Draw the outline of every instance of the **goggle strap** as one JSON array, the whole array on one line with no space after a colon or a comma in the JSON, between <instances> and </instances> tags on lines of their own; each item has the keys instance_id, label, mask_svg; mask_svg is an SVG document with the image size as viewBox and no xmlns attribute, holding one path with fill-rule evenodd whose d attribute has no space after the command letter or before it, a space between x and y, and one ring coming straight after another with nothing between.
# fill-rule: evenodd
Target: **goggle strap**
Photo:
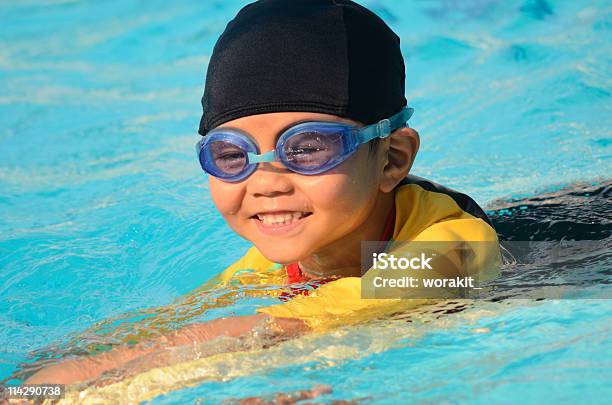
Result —
<instances>
[{"instance_id":1,"label":"goggle strap","mask_svg":"<svg viewBox=\"0 0 612 405\"><path fill-rule=\"evenodd\" d=\"M247 151L247 155L249 163L271 162L275 161L275 149L270 151L263 154L255 154Z\"/></svg>"},{"instance_id":2,"label":"goggle strap","mask_svg":"<svg viewBox=\"0 0 612 405\"><path fill-rule=\"evenodd\" d=\"M379 122L365 127L360 130L358 134L360 144L366 143L376 138L385 138L390 135L391 132L405 125L415 110L405 106L400 112L387 119L380 120Z\"/></svg>"},{"instance_id":3,"label":"goggle strap","mask_svg":"<svg viewBox=\"0 0 612 405\"><path fill-rule=\"evenodd\" d=\"M405 125L406 123L411 117L413 115L414 109L409 107L404 107L400 112L389 118L391 132Z\"/></svg>"}]
</instances>

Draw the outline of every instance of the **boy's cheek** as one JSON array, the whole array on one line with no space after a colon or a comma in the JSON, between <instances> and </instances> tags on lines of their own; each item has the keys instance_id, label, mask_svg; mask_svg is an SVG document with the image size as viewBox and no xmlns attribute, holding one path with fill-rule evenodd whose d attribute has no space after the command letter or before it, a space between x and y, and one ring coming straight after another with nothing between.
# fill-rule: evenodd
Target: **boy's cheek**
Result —
<instances>
[{"instance_id":1,"label":"boy's cheek","mask_svg":"<svg viewBox=\"0 0 612 405\"><path fill-rule=\"evenodd\" d=\"M363 193L361 175L361 170L353 164L349 165L345 163L323 175L303 177L299 183L299 188L310 198L312 202L327 206L334 206L339 202L352 201Z\"/></svg>"},{"instance_id":2,"label":"boy's cheek","mask_svg":"<svg viewBox=\"0 0 612 405\"><path fill-rule=\"evenodd\" d=\"M216 208L227 221L229 216L235 215L239 211L241 204L240 194L234 185L222 182L209 176L209 188L211 197Z\"/></svg>"}]
</instances>

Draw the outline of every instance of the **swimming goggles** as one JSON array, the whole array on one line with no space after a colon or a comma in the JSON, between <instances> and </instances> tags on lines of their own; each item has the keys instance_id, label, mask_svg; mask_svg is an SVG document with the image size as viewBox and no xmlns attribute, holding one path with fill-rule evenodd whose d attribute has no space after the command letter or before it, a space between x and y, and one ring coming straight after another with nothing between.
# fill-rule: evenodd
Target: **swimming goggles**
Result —
<instances>
[{"instance_id":1,"label":"swimming goggles","mask_svg":"<svg viewBox=\"0 0 612 405\"><path fill-rule=\"evenodd\" d=\"M258 163L280 161L288 170L305 175L314 175L324 173L339 165L355 152L359 146L376 138L385 138L395 130L406 125L414 110L406 106L398 113L389 118L361 128L343 123L311 121L299 123L288 128L279 137L274 150L260 154L258 146L248 134L238 129L221 127L212 130L196 144L196 150L200 164L204 171L226 182L238 182L244 180L256 170Z\"/></svg>"}]
</instances>

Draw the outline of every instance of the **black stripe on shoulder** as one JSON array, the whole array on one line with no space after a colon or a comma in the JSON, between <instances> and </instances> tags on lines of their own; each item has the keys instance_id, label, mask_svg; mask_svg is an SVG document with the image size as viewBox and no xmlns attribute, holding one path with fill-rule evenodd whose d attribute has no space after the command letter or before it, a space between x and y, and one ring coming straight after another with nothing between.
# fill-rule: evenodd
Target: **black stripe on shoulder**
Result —
<instances>
[{"instance_id":1,"label":"black stripe on shoulder","mask_svg":"<svg viewBox=\"0 0 612 405\"><path fill-rule=\"evenodd\" d=\"M494 229L492 222L484 211L472 198L467 195L446 187L445 187L427 179L413 175L409 175L401 181L398 186L413 184L417 185L428 191L436 192L445 194L451 197L458 205L462 210L478 218L482 219L490 225Z\"/></svg>"}]
</instances>

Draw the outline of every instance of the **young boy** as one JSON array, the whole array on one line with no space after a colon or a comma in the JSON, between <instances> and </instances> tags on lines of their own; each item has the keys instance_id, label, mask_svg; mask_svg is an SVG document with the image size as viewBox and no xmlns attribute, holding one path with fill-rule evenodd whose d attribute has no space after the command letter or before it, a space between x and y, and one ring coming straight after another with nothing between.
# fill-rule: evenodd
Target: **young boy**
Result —
<instances>
[{"instance_id":1,"label":"young boy","mask_svg":"<svg viewBox=\"0 0 612 405\"><path fill-rule=\"evenodd\" d=\"M27 382L68 383L93 377L163 347L206 341L219 336L243 336L264 321L276 335L290 337L312 330L369 319L423 302L423 300L363 300L361 293L361 241L497 241L496 234L483 210L468 196L408 174L419 148L419 135L406 124L412 113L404 96L404 64L397 35L374 13L348 0L262 0L244 7L228 25L216 44L208 68L199 133L204 137L196 146L201 166L209 175L211 197L222 216L234 231L255 245L241 258L208 285L250 284L309 285L309 292L283 297L286 302L258 309L256 315L218 319L207 323L191 325L154 343L116 349L96 356L64 362L38 372ZM478 252L476 262L485 263L499 255L495 248Z\"/></svg>"}]
</instances>

